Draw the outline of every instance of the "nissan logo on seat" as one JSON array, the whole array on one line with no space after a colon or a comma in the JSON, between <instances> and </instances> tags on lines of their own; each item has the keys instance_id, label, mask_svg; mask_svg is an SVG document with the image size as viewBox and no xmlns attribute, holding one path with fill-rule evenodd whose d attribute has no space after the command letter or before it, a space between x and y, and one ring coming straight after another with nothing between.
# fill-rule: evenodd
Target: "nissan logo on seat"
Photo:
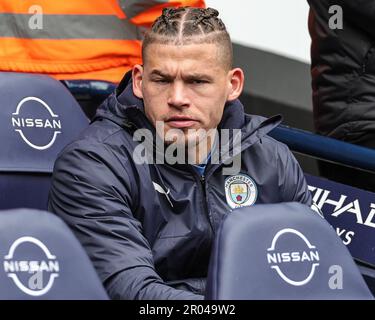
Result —
<instances>
[{"instance_id":1,"label":"nissan logo on seat","mask_svg":"<svg viewBox=\"0 0 375 320\"><path fill-rule=\"evenodd\" d=\"M8 277L12 279L17 287L26 294L33 296L41 296L47 293L53 286L55 280L59 275L60 269L59 262L56 256L52 254L46 245L38 239L28 236L18 238L11 244L8 254L4 257L3 266L4 270Z\"/></svg>"},{"instance_id":2,"label":"nissan logo on seat","mask_svg":"<svg viewBox=\"0 0 375 320\"><path fill-rule=\"evenodd\" d=\"M40 98L34 97L26 97L19 102L14 113L12 115L12 125L16 132L18 132L25 143L32 148L39 150L44 150L50 148L54 143L58 134L61 133L62 126L58 115L54 113L50 106ZM40 130L44 130L41 135Z\"/></svg>"},{"instance_id":3,"label":"nissan logo on seat","mask_svg":"<svg viewBox=\"0 0 375 320\"><path fill-rule=\"evenodd\" d=\"M285 228L276 233L272 240L270 248L267 249L267 261L271 268L275 270L278 275L287 283L294 286L301 286L307 284L313 277L316 269L319 265L319 253L315 246L300 232L297 230L289 228ZM294 249L290 249L292 245Z\"/></svg>"}]
</instances>

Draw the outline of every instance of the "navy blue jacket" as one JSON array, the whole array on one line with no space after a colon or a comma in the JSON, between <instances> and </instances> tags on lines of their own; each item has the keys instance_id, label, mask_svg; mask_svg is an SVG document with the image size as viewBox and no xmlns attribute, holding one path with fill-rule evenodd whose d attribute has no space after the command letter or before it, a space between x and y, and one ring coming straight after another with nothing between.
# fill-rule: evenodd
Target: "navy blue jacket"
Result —
<instances>
[{"instance_id":1,"label":"navy blue jacket","mask_svg":"<svg viewBox=\"0 0 375 320\"><path fill-rule=\"evenodd\" d=\"M233 176L223 175L224 164L207 164L202 178L192 165L146 164L137 165L132 156L134 148L140 143L133 140L132 132L138 128L153 128L143 112L143 102L133 95L128 73L115 92L100 107L94 120L76 141L67 146L59 156L55 164L49 203L49 210L59 215L73 230L87 251L111 298L120 299L199 299L203 297L211 247L216 231L223 216L231 212L234 204L270 203L298 201L311 206L311 197L301 169L288 148L267 135L281 120L279 116L268 119L245 114L242 104L237 100L226 105L219 128L240 128L242 133L241 156L241 169L239 174Z\"/></svg>"}]
</instances>

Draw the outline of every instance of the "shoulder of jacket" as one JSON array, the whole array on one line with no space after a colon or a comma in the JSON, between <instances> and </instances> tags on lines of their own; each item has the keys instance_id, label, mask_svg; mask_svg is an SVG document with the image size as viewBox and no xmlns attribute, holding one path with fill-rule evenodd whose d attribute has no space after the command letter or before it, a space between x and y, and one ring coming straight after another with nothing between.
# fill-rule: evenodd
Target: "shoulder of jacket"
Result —
<instances>
[{"instance_id":1,"label":"shoulder of jacket","mask_svg":"<svg viewBox=\"0 0 375 320\"><path fill-rule=\"evenodd\" d=\"M109 163L120 158L123 163L132 161L131 157L129 152L120 152L122 146L126 148L127 142L126 143L127 137L116 139L115 136L119 134L124 135L123 129L119 128L105 134L97 135L85 135L80 137L67 145L59 154L55 162L65 159L83 158L90 159L101 159L104 161ZM81 155L86 155L86 157L81 157Z\"/></svg>"},{"instance_id":2,"label":"shoulder of jacket","mask_svg":"<svg viewBox=\"0 0 375 320\"><path fill-rule=\"evenodd\" d=\"M104 119L101 121L96 121L89 125L79 136L79 137L67 145L63 150L64 152L69 150L78 149L83 149L81 150L89 149L93 147L100 149L105 149L106 147L111 145L122 144L127 141L132 139L131 135L122 127L115 123L109 120ZM119 140L116 138L119 137Z\"/></svg>"},{"instance_id":3,"label":"shoulder of jacket","mask_svg":"<svg viewBox=\"0 0 375 320\"><path fill-rule=\"evenodd\" d=\"M279 154L282 153L288 153L290 152L289 147L285 144L273 138L267 134L261 138L259 142L260 142L263 147L272 148L273 152L275 152Z\"/></svg>"}]
</instances>

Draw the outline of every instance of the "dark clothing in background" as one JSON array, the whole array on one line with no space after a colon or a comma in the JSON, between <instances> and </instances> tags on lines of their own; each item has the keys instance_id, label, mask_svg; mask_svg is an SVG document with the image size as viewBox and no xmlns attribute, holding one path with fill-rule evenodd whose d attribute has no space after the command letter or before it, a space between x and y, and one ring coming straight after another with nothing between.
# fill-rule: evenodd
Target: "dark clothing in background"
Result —
<instances>
[{"instance_id":1,"label":"dark clothing in background","mask_svg":"<svg viewBox=\"0 0 375 320\"><path fill-rule=\"evenodd\" d=\"M308 0L310 6L309 29L312 41L311 52L311 67L313 98L314 122L317 133L323 135L371 148L375 148L375 1L371 0ZM324 162L321 166L323 175L330 179L361 188L375 191L375 176L369 173L343 167L335 166ZM334 13L329 13L329 8L334 5L339 5L343 10L343 29L331 29L329 22Z\"/></svg>"}]
</instances>

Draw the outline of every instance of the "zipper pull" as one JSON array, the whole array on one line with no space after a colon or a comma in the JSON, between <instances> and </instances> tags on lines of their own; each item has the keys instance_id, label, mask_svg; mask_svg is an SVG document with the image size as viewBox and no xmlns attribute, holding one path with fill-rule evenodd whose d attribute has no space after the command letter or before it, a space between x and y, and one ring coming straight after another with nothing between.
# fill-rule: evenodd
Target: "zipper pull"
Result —
<instances>
[{"instance_id":1,"label":"zipper pull","mask_svg":"<svg viewBox=\"0 0 375 320\"><path fill-rule=\"evenodd\" d=\"M206 183L205 182L205 177L203 174L200 179L202 184Z\"/></svg>"}]
</instances>

